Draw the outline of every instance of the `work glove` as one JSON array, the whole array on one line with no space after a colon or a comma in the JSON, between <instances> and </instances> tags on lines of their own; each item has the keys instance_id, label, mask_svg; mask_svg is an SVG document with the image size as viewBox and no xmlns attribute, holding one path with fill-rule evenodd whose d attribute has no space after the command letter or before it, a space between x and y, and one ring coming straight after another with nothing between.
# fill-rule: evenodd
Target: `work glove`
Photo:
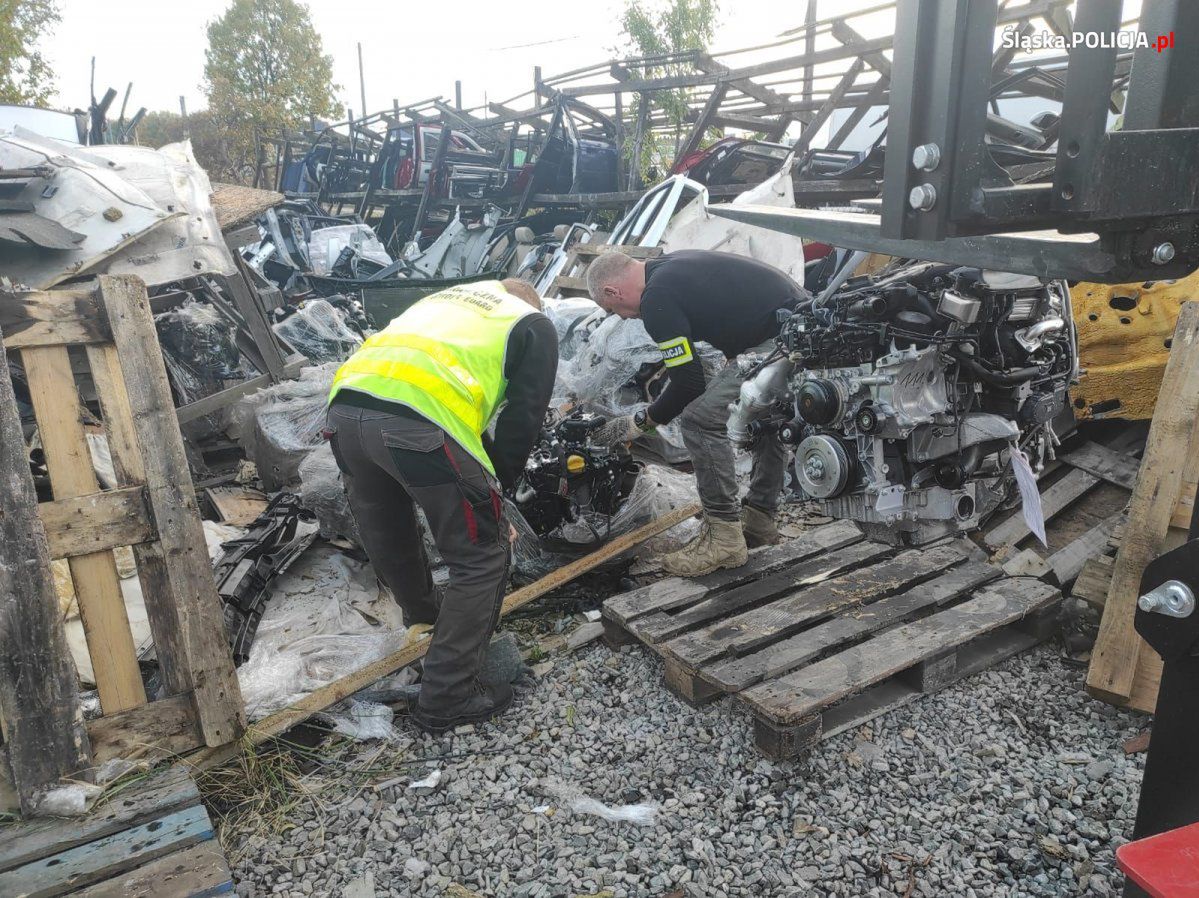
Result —
<instances>
[{"instance_id":1,"label":"work glove","mask_svg":"<svg viewBox=\"0 0 1199 898\"><path fill-rule=\"evenodd\" d=\"M591 436L591 440L594 444L611 447L621 444L630 442L644 433L636 423L633 415L626 415L613 418L595 430Z\"/></svg>"}]
</instances>

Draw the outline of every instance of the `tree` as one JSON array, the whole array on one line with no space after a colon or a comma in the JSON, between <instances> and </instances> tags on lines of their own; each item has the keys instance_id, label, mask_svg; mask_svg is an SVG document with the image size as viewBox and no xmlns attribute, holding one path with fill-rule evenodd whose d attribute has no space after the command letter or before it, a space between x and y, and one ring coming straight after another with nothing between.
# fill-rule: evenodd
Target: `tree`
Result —
<instances>
[{"instance_id":1,"label":"tree","mask_svg":"<svg viewBox=\"0 0 1199 898\"><path fill-rule=\"evenodd\" d=\"M256 135L305 125L311 116L329 117L338 115L338 106L334 94L338 87L332 83L332 57L323 53L322 43L312 24L307 7L292 0L235 0L223 16L209 24L203 88L214 120L222 135L222 156L213 175L245 183L253 174Z\"/></svg>"},{"instance_id":2,"label":"tree","mask_svg":"<svg viewBox=\"0 0 1199 898\"><path fill-rule=\"evenodd\" d=\"M13 104L44 105L48 103L54 90L54 74L48 62L37 47L38 41L48 35L61 18L55 0L0 0L0 103Z\"/></svg>"},{"instance_id":3,"label":"tree","mask_svg":"<svg viewBox=\"0 0 1199 898\"><path fill-rule=\"evenodd\" d=\"M169 111L155 111L147 113L140 123L135 133L136 144L157 149L167 144L181 141L187 138L191 140L193 152L198 162L210 175L214 181L227 177L223 171L226 156L223 147L223 137L210 110L202 109L189 114L185 127L181 114Z\"/></svg>"},{"instance_id":4,"label":"tree","mask_svg":"<svg viewBox=\"0 0 1199 898\"><path fill-rule=\"evenodd\" d=\"M661 64L644 66L645 78L669 77L691 73L691 68L684 62L670 61L669 57L686 51L703 50L712 40L719 13L719 0L628 0L620 20L625 40L624 50L634 56L667 56ZM687 127L688 93L686 88L639 95L630 108L634 122L641 114L640 103L648 102L647 116L652 117L655 108L663 112L672 132L646 133L641 143L640 156L635 162L644 181L653 170L664 172L669 170ZM631 160L637 146L630 141L624 150Z\"/></svg>"}]
</instances>

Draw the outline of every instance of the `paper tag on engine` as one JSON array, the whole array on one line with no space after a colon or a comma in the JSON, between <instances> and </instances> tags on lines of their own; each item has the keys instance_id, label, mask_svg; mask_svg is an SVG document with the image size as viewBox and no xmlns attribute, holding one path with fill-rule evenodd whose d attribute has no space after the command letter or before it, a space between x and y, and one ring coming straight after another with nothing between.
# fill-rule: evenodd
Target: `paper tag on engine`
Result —
<instances>
[{"instance_id":1,"label":"paper tag on engine","mask_svg":"<svg viewBox=\"0 0 1199 898\"><path fill-rule=\"evenodd\" d=\"M1011 462L1021 496L1023 517L1030 530L1042 543L1047 548L1045 521L1036 477L1024 453L1013 446L1010 452Z\"/></svg>"}]
</instances>

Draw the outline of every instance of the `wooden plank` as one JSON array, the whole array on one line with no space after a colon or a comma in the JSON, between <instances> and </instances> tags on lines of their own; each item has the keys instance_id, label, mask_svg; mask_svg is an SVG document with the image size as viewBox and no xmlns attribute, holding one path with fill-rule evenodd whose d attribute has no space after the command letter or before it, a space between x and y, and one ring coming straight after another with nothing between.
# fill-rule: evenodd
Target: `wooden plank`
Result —
<instances>
[{"instance_id":1,"label":"wooden plank","mask_svg":"<svg viewBox=\"0 0 1199 898\"><path fill-rule=\"evenodd\" d=\"M72 893L77 898L154 898L168 894L180 898L199 898L232 893L234 889L230 868L217 840L210 840L164 856L136 869Z\"/></svg>"},{"instance_id":2,"label":"wooden plank","mask_svg":"<svg viewBox=\"0 0 1199 898\"><path fill-rule=\"evenodd\" d=\"M1072 588L1072 597L1081 599L1099 608L1105 604L1110 587L1115 558L1107 556L1098 556L1089 559L1083 566Z\"/></svg>"},{"instance_id":3,"label":"wooden plank","mask_svg":"<svg viewBox=\"0 0 1199 898\"><path fill-rule=\"evenodd\" d=\"M1071 504L1090 491L1101 482L1099 478L1081 469L1072 469L1041 493L1042 510L1045 521L1049 521ZM1018 510L1002 523L983 534L983 541L989 549L997 551L1006 546L1014 546L1030 535L1031 531L1024 519L1022 511Z\"/></svg>"},{"instance_id":4,"label":"wooden plank","mask_svg":"<svg viewBox=\"0 0 1199 898\"><path fill-rule=\"evenodd\" d=\"M212 825L202 805L193 805L153 821L136 826L0 874L0 893L15 898L50 898L107 879L160 857L213 838Z\"/></svg>"},{"instance_id":5,"label":"wooden plank","mask_svg":"<svg viewBox=\"0 0 1199 898\"><path fill-rule=\"evenodd\" d=\"M77 596L86 640L95 675L101 706L106 714L141 705L146 699L113 554L108 550L72 557L68 561ZM81 422L77 391L66 346L26 348L22 356L55 499L65 500L98 492L98 485Z\"/></svg>"},{"instance_id":6,"label":"wooden plank","mask_svg":"<svg viewBox=\"0 0 1199 898\"><path fill-rule=\"evenodd\" d=\"M150 519L143 489L138 486L39 503L38 509L46 532L52 559L95 553L121 546L130 546L153 539L155 535Z\"/></svg>"},{"instance_id":7,"label":"wooden plank","mask_svg":"<svg viewBox=\"0 0 1199 898\"><path fill-rule=\"evenodd\" d=\"M1059 585L1064 585L1074 580L1080 573L1087 561L1103 553L1112 534L1125 521L1125 515L1122 511L1109 516L1050 556L1047 561Z\"/></svg>"},{"instance_id":8,"label":"wooden plank","mask_svg":"<svg viewBox=\"0 0 1199 898\"><path fill-rule=\"evenodd\" d=\"M617 251L636 259L645 259L656 258L662 255L663 250L661 246L647 247L631 245L597 244L589 243L578 243L571 249L580 259L592 259L606 252Z\"/></svg>"},{"instance_id":9,"label":"wooden plank","mask_svg":"<svg viewBox=\"0 0 1199 898\"><path fill-rule=\"evenodd\" d=\"M880 631L926 609L942 606L1001 576L1000 570L988 564L970 562L905 592L884 598L860 608L844 612L831 620L754 653L722 662L700 671L702 678L726 692L738 692L764 680L773 679L812 661L827 651L863 636Z\"/></svg>"},{"instance_id":10,"label":"wooden plank","mask_svg":"<svg viewBox=\"0 0 1199 898\"><path fill-rule=\"evenodd\" d=\"M384 677L421 659L427 651L430 639L426 638L414 644L407 646L311 693L296 703L254 724L247 735L254 743L258 744L295 726L322 710ZM507 595L501 605L501 617L565 585L585 573L627 552L646 540L668 530L700 512L700 503L690 503L611 541L599 549L556 570L544 577ZM234 757L241 748L238 744L198 752L183 761L193 768L201 770L218 765Z\"/></svg>"},{"instance_id":11,"label":"wooden plank","mask_svg":"<svg viewBox=\"0 0 1199 898\"><path fill-rule=\"evenodd\" d=\"M832 552L827 552L792 565L773 575L750 582L701 601L674 614L659 612L637 619L628 625L631 632L646 644L657 644L720 619L726 619L735 612L743 612L750 608L763 605L800 588L810 588L843 573L869 564L894 551L892 546L866 541L862 541Z\"/></svg>"},{"instance_id":12,"label":"wooden plank","mask_svg":"<svg viewBox=\"0 0 1199 898\"><path fill-rule=\"evenodd\" d=\"M864 58L858 58L845 73L810 121L805 124L800 135L792 149L793 154L801 155L808 149L815 135L844 99L845 95L861 74L865 64Z\"/></svg>"},{"instance_id":13,"label":"wooden plank","mask_svg":"<svg viewBox=\"0 0 1199 898\"><path fill-rule=\"evenodd\" d=\"M146 596L147 610L152 603L171 606L177 619L173 634L154 632L156 647L160 638L173 636L178 641L173 663L184 666L194 698L199 728L209 746L231 742L243 733L245 720L241 695L222 621L222 616L189 471L178 426L144 285L135 277L100 276L100 290L109 315L119 366L125 385L136 440L141 449L147 495L158 533L158 544L168 562L165 566L169 590L165 595Z\"/></svg>"},{"instance_id":14,"label":"wooden plank","mask_svg":"<svg viewBox=\"0 0 1199 898\"><path fill-rule=\"evenodd\" d=\"M746 654L794 633L804 625L857 603L880 598L928 579L965 559L963 551L955 545L947 544L928 549L907 551L895 557L798 591L762 607L717 622L701 630L678 637L665 644L664 651L690 669L696 670L728 654Z\"/></svg>"},{"instance_id":15,"label":"wooden plank","mask_svg":"<svg viewBox=\"0 0 1199 898\"><path fill-rule=\"evenodd\" d=\"M1040 581L1028 578L1011 578L981 589L967 601L933 615L889 631L786 676L757 685L739 694L755 711L779 723L794 723L817 712L838 700L883 680L925 659L972 640L991 630L1014 622L1052 603L1059 595L1056 589Z\"/></svg>"},{"instance_id":16,"label":"wooden plank","mask_svg":"<svg viewBox=\"0 0 1199 898\"><path fill-rule=\"evenodd\" d=\"M0 726L15 787L24 813L34 812L42 790L63 778L90 766L91 755L78 694L77 675L65 637L50 562L48 540L36 511L37 501L4 345L0 343L0 484L4 502L0 523Z\"/></svg>"},{"instance_id":17,"label":"wooden plank","mask_svg":"<svg viewBox=\"0 0 1199 898\"><path fill-rule=\"evenodd\" d=\"M180 766L172 766L155 773L142 782L125 788L108 798L103 798L88 815L78 818L56 818L36 820L4 828L4 838L0 842L0 871L7 871L59 853L143 823L150 822L177 810L200 803L200 795L190 775Z\"/></svg>"},{"instance_id":18,"label":"wooden plank","mask_svg":"<svg viewBox=\"0 0 1199 898\"><path fill-rule=\"evenodd\" d=\"M88 721L87 730L92 746L94 762L98 764L113 758L156 760L181 754L203 745L203 739L198 729L191 693L183 693L150 702L142 706Z\"/></svg>"},{"instance_id":19,"label":"wooden plank","mask_svg":"<svg viewBox=\"0 0 1199 898\"><path fill-rule=\"evenodd\" d=\"M91 288L58 290L43 292L0 293L0 332L8 349L68 344L105 342L110 338L103 309Z\"/></svg>"},{"instance_id":20,"label":"wooden plank","mask_svg":"<svg viewBox=\"0 0 1199 898\"><path fill-rule=\"evenodd\" d=\"M713 117L723 101L730 86L727 82L719 81L714 86L704 106L687 137L675 155L675 164L684 159L697 149L712 122Z\"/></svg>"},{"instance_id":21,"label":"wooden plank","mask_svg":"<svg viewBox=\"0 0 1199 898\"><path fill-rule=\"evenodd\" d=\"M1074 467L1085 471L1106 481L1130 490L1134 488L1140 463L1133 457L1093 442L1089 442L1061 456L1064 461Z\"/></svg>"},{"instance_id":22,"label":"wooden plank","mask_svg":"<svg viewBox=\"0 0 1199 898\"><path fill-rule=\"evenodd\" d=\"M1199 478L1199 303L1189 301L1181 307L1141 466L1129 507L1128 522L1114 568L1112 582L1087 677L1088 690L1103 699L1119 701L1127 698L1132 691L1142 642L1133 624L1140 579L1147 564L1161 552L1184 482Z\"/></svg>"},{"instance_id":23,"label":"wooden plank","mask_svg":"<svg viewBox=\"0 0 1199 898\"><path fill-rule=\"evenodd\" d=\"M1185 479L1180 488L1180 495L1170 523L1171 526L1188 532L1194 515L1196 495L1199 490L1199 482L1192 479Z\"/></svg>"},{"instance_id":24,"label":"wooden plank","mask_svg":"<svg viewBox=\"0 0 1199 898\"><path fill-rule=\"evenodd\" d=\"M603 613L606 618L625 624L634 619L656 611L666 611L773 573L786 566L825 551L832 551L863 540L861 531L850 521L837 521L802 532L798 537L779 544L751 552L746 565L733 569L724 569L696 578L670 577L611 598L604 602Z\"/></svg>"},{"instance_id":25,"label":"wooden plank","mask_svg":"<svg viewBox=\"0 0 1199 898\"><path fill-rule=\"evenodd\" d=\"M222 521L244 527L252 523L262 512L268 503L266 495L258 490L237 486L218 486L207 488L206 494Z\"/></svg>"}]
</instances>

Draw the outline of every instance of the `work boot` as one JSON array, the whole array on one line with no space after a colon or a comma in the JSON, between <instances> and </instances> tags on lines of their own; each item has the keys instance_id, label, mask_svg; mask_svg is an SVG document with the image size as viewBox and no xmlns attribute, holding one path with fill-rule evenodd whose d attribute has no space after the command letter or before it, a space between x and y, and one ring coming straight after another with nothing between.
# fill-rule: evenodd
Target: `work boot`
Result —
<instances>
[{"instance_id":1,"label":"work boot","mask_svg":"<svg viewBox=\"0 0 1199 898\"><path fill-rule=\"evenodd\" d=\"M740 521L730 521L708 518L706 515L699 535L681 549L665 556L660 560L663 570L675 576L688 577L698 577L722 568L735 568L744 565L748 558L746 542Z\"/></svg>"},{"instance_id":2,"label":"work boot","mask_svg":"<svg viewBox=\"0 0 1199 898\"><path fill-rule=\"evenodd\" d=\"M745 540L748 548L755 548L768 545L774 545L780 542L781 537L774 520L774 516L754 506L743 503L740 517Z\"/></svg>"},{"instance_id":3,"label":"work boot","mask_svg":"<svg viewBox=\"0 0 1199 898\"><path fill-rule=\"evenodd\" d=\"M411 718L418 728L428 733L439 734L462 725L484 722L506 710L512 702L513 694L510 684L504 683L484 684L476 681L474 691L466 700L450 708L426 709L418 700L417 707L412 711Z\"/></svg>"}]
</instances>

